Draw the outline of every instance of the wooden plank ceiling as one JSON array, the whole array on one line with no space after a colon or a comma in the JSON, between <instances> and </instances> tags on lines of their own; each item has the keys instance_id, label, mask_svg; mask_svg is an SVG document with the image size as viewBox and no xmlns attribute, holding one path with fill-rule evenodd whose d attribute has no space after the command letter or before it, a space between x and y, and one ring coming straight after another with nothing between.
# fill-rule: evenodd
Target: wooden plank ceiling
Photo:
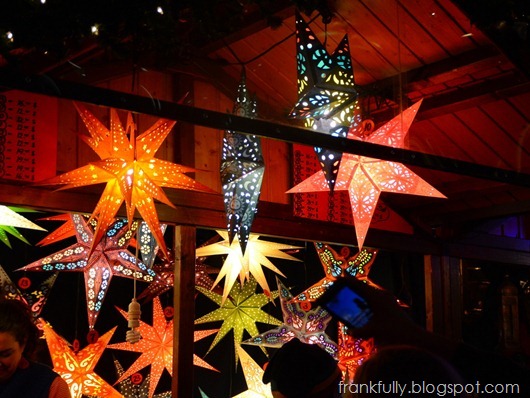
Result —
<instances>
[{"instance_id":1,"label":"wooden plank ceiling","mask_svg":"<svg viewBox=\"0 0 530 398\"><path fill-rule=\"evenodd\" d=\"M527 134L530 130L530 86L526 71L517 67L501 48L471 22L469 17L454 2L447 0L404 0L400 1L344 0L335 3L335 16L326 27L316 14L303 17L331 53L346 33L349 39L356 83L359 87L365 116L380 125L416 101L424 99L408 137L409 148L417 151L525 173L530 172L530 144ZM243 38L237 37L232 41L225 40L209 53L209 57L219 68L216 78L223 81L228 76L237 81L244 63L250 88L259 95L261 116L275 118L285 116L296 101L296 65L294 35L295 29L294 16L289 16L278 29L265 28ZM447 201L437 201L406 195L383 195L384 201L414 224L425 229L443 227L458 231L464 223L475 223L485 219L522 214L530 208L530 191L526 188L424 169L414 170L448 196Z\"/></svg>"}]
</instances>

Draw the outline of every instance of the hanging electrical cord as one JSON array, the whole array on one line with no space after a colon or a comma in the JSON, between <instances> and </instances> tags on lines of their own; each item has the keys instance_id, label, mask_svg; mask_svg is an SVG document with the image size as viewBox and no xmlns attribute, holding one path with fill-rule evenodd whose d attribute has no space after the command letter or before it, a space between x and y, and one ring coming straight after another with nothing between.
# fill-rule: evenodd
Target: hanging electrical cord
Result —
<instances>
[{"instance_id":1,"label":"hanging electrical cord","mask_svg":"<svg viewBox=\"0 0 530 398\"><path fill-rule=\"evenodd\" d=\"M141 338L141 335L138 329L140 325L141 308L140 304L136 301L136 287L137 283L136 278L133 274L133 297L131 302L128 307L128 327L131 329L126 332L126 341L132 344L139 342ZM138 255L139 247L138 233L140 228L137 228L136 235L136 251L135 253L136 261L139 261Z\"/></svg>"},{"instance_id":2,"label":"hanging electrical cord","mask_svg":"<svg viewBox=\"0 0 530 398\"><path fill-rule=\"evenodd\" d=\"M225 46L235 58L237 62L235 63L229 63L229 65L246 65L251 63L259 59L283 43L293 37L296 33L294 32L277 42L267 49L261 53L246 61L242 61L237 55L233 49L232 49L228 43L224 43ZM317 15L309 20L308 23L314 22L321 14L317 14ZM326 34L327 39L327 23L325 24Z\"/></svg>"}]
</instances>

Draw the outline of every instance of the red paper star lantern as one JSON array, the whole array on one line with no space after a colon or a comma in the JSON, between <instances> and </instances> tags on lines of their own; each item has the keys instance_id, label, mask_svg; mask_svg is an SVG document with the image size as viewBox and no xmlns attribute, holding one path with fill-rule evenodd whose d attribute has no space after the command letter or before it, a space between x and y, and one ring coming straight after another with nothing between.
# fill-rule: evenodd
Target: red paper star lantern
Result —
<instances>
[{"instance_id":1,"label":"red paper star lantern","mask_svg":"<svg viewBox=\"0 0 530 398\"><path fill-rule=\"evenodd\" d=\"M359 248L362 248L373 215L381 192L387 192L444 198L446 197L401 163L381 160L353 154L343 154L334 190L348 190ZM405 147L405 137L421 103L421 101L415 104L367 137L364 141L399 148ZM288 193L295 193L325 191L329 189L324 173L319 171L288 191ZM350 131L348 138L362 140Z\"/></svg>"},{"instance_id":2,"label":"red paper star lantern","mask_svg":"<svg viewBox=\"0 0 530 398\"><path fill-rule=\"evenodd\" d=\"M167 321L158 296L153 299L153 324L152 326L140 320L140 325L138 329L142 337L139 342L133 344L126 342L118 343L109 345L109 348L141 353L134 363L121 376L117 382L119 383L147 366L151 365L151 382L149 388L149 397L152 397L165 368L172 376L173 348L173 320ZM194 358L194 364L213 370L217 370L195 355ZM196 340L203 338L210 334L216 333L217 329L215 330L202 331L195 335ZM120 313L127 319L127 312L119 309Z\"/></svg>"},{"instance_id":3,"label":"red paper star lantern","mask_svg":"<svg viewBox=\"0 0 530 398\"><path fill-rule=\"evenodd\" d=\"M138 224L134 221L129 229L126 220L116 220L108 229L104 236L97 245L93 247L94 235L93 230L81 214L71 214L72 221L75 226L77 243L70 246L65 249L45 257L22 268L19 270L38 271L83 272L85 281L85 285L89 328L93 329L113 276L132 278L149 283L156 279L156 273L148 268L126 249Z\"/></svg>"},{"instance_id":4,"label":"red paper star lantern","mask_svg":"<svg viewBox=\"0 0 530 398\"><path fill-rule=\"evenodd\" d=\"M106 183L105 189L91 216L98 221L93 243L94 247L98 243L113 221L121 205L125 201L128 219L131 224L137 209L153 234L163 254L167 256L167 249L156 211L154 199L174 207L163 191L163 187L213 192L212 190L188 177L183 173L196 172L197 170L155 158L155 154L174 126L174 121L161 119L139 136L135 138L135 126L129 112L125 130L120 121L116 110L110 109L110 128L107 128L92 114L78 103L77 109L91 136L81 137L102 159L51 179L40 182L39 185L62 184L67 188ZM126 137L128 132L132 138Z\"/></svg>"},{"instance_id":5,"label":"red paper star lantern","mask_svg":"<svg viewBox=\"0 0 530 398\"><path fill-rule=\"evenodd\" d=\"M112 398L119 398L123 396L98 375L93 371L112 336L116 328L115 327L103 335L94 343L87 346L78 352L74 352L69 344L65 339L58 335L48 323L41 321L42 327L53 365L53 369L66 381L69 386L72 398L80 398L83 396L94 396Z\"/></svg>"}]
</instances>

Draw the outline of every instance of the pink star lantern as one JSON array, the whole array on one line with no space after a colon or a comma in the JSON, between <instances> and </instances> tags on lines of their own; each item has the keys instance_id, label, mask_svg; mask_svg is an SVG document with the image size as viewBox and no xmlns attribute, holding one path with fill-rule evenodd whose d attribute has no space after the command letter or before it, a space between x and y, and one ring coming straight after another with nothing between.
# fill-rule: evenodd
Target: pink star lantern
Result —
<instances>
[{"instance_id":1,"label":"pink star lantern","mask_svg":"<svg viewBox=\"0 0 530 398\"><path fill-rule=\"evenodd\" d=\"M280 300L283 317L283 325L251 338L242 343L246 344L277 348L294 338L298 338L301 341L308 344L316 344L336 359L338 351L337 344L331 340L325 331L332 318L330 314L321 307L312 308L308 311L304 310L300 307L300 303L292 302L293 296L281 281L277 277L277 283L280 296Z\"/></svg>"},{"instance_id":2,"label":"pink star lantern","mask_svg":"<svg viewBox=\"0 0 530 398\"><path fill-rule=\"evenodd\" d=\"M153 281L156 276L155 272L149 269L127 250L128 244L139 223L133 222L129 228L126 220L118 219L109 227L97 246L93 247L94 234L93 230L87 223L84 217L79 214L71 214L72 220L75 226L77 243L23 267L18 270L41 271L79 272L84 273L89 328L93 329L113 276L132 278L149 283Z\"/></svg>"},{"instance_id":3,"label":"pink star lantern","mask_svg":"<svg viewBox=\"0 0 530 398\"><path fill-rule=\"evenodd\" d=\"M338 329L338 357L339 361L338 365L343 373L344 378L346 382L353 382L354 375L360 365L375 351L374 342L373 338L365 339L355 338L347 333L347 327L339 322Z\"/></svg>"},{"instance_id":4,"label":"pink star lantern","mask_svg":"<svg viewBox=\"0 0 530 398\"><path fill-rule=\"evenodd\" d=\"M131 366L128 370L123 373L117 382L119 383L147 366L151 365L151 382L149 388L149 397L152 397L165 368L172 376L173 348L173 320L167 321L158 296L153 299L153 324L152 326L140 320L140 325L138 329L142 337L139 342L133 344L126 342L118 343L109 345L109 348L141 353L141 354ZM194 355L194 364L213 370L218 371L198 357ZM209 330L195 335L196 340L217 332L217 330ZM127 312L120 309L119 310L123 317L127 319Z\"/></svg>"},{"instance_id":5,"label":"pink star lantern","mask_svg":"<svg viewBox=\"0 0 530 398\"><path fill-rule=\"evenodd\" d=\"M307 310L311 308L311 302L314 301L324 293L338 278L346 276L352 276L370 283L367 277L370 269L376 257L377 253L376 249L364 249L350 256L350 249L346 246L342 248L340 254L330 246L319 242L315 242L315 246L320 260L325 272L325 277L315 284L293 298L292 302L300 303L301 307Z\"/></svg>"},{"instance_id":6,"label":"pink star lantern","mask_svg":"<svg viewBox=\"0 0 530 398\"><path fill-rule=\"evenodd\" d=\"M342 158L335 185L335 191L348 190L359 248L363 247L364 241L381 192L387 192L444 198L446 197L401 163L381 160L359 155L344 153ZM397 148L404 148L406 135L422 101L420 101L415 104L368 136L365 141L376 144L385 145ZM319 171L289 190L288 193L316 192L330 190L323 171ZM361 140L351 128L347 138Z\"/></svg>"},{"instance_id":7,"label":"pink star lantern","mask_svg":"<svg viewBox=\"0 0 530 398\"><path fill-rule=\"evenodd\" d=\"M39 183L39 185L53 185L60 184L70 188L102 183L106 183L105 189L91 216L99 221L92 241L95 247L112 223L121 205L125 201L128 220L131 224L137 210L148 225L156 240L163 254L167 256L167 249L155 206L155 199L169 206L174 207L163 191L162 187L213 192L211 189L197 182L184 174L198 170L155 158L155 154L176 123L170 120L160 119L143 133L135 137L136 127L132 119L132 114L128 114L126 128L122 126L116 110L110 109L110 128L106 128L96 117L80 104L75 105L91 136L80 136L101 159L79 168Z\"/></svg>"},{"instance_id":8,"label":"pink star lantern","mask_svg":"<svg viewBox=\"0 0 530 398\"><path fill-rule=\"evenodd\" d=\"M116 328L115 327L107 332L94 343L90 344L78 352L74 352L68 342L56 333L53 329L47 322L41 321L42 327L53 365L53 369L66 381L69 386L72 398L80 398L83 396L97 396L111 398L122 398L121 394L93 371L112 336Z\"/></svg>"}]
</instances>

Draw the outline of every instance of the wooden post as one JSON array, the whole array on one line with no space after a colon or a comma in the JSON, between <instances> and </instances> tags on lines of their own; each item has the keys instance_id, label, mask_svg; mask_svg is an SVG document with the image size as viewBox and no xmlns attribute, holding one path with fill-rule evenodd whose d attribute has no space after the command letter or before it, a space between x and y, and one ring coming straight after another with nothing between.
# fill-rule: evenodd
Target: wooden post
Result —
<instances>
[{"instance_id":1,"label":"wooden post","mask_svg":"<svg viewBox=\"0 0 530 398\"><path fill-rule=\"evenodd\" d=\"M193 361L195 309L194 305L195 287L195 259L196 237L196 228L189 226L176 226L174 242L175 254L174 285L174 311L173 364L172 397L189 398L193 397Z\"/></svg>"},{"instance_id":2,"label":"wooden post","mask_svg":"<svg viewBox=\"0 0 530 398\"><path fill-rule=\"evenodd\" d=\"M445 336L453 340L457 341L461 340L462 335L463 302L462 289L462 279L461 260L457 258L445 256L436 256L428 255L424 257L425 275L426 315L426 326L428 330Z\"/></svg>"}]
</instances>

